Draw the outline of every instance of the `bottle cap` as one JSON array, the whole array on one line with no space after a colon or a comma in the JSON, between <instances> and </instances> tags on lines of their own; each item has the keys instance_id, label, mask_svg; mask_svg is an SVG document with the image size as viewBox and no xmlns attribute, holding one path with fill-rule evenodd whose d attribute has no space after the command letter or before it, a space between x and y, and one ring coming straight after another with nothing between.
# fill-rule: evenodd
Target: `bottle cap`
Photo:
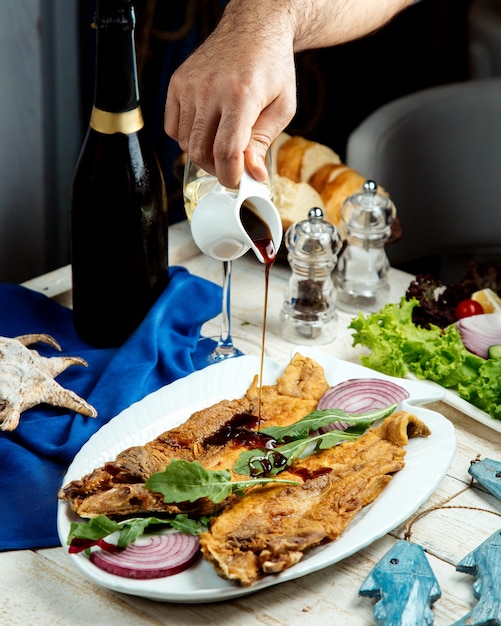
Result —
<instances>
[{"instance_id":1,"label":"bottle cap","mask_svg":"<svg viewBox=\"0 0 501 626\"><path fill-rule=\"evenodd\" d=\"M343 229L347 229L350 234L357 234L361 235L366 234L390 233L392 223L396 215L396 209L394 204L389 197L378 192L377 184L371 180L364 181L363 190L352 195L345 200L341 208L341 217Z\"/></svg>"},{"instance_id":2,"label":"bottle cap","mask_svg":"<svg viewBox=\"0 0 501 626\"><path fill-rule=\"evenodd\" d=\"M285 242L290 255L292 255L298 260L314 263L331 262L338 252L341 245L339 233L336 227L331 223L325 220L322 209L317 207L311 209L306 220L297 222L289 227L285 236Z\"/></svg>"},{"instance_id":3,"label":"bottle cap","mask_svg":"<svg viewBox=\"0 0 501 626\"><path fill-rule=\"evenodd\" d=\"M113 27L120 26L127 30L133 29L135 20L134 15L134 7L133 0L97 0L95 18L95 28L104 29L113 24Z\"/></svg>"}]
</instances>

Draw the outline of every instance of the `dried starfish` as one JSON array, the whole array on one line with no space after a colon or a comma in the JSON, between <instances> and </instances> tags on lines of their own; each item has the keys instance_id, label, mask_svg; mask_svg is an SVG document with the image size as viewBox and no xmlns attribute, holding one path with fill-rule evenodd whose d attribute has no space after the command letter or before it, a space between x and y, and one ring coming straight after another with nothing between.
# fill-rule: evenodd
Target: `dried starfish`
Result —
<instances>
[{"instance_id":1,"label":"dried starfish","mask_svg":"<svg viewBox=\"0 0 501 626\"><path fill-rule=\"evenodd\" d=\"M0 337L0 430L11 431L17 427L22 412L41 403L67 408L90 417L97 417L97 411L75 393L62 387L53 379L70 366L76 364L87 366L86 361L79 357L62 356L49 358L40 356L38 351L25 347L36 342L45 342L61 352L61 347L53 337L45 334L30 334L12 338Z\"/></svg>"}]
</instances>

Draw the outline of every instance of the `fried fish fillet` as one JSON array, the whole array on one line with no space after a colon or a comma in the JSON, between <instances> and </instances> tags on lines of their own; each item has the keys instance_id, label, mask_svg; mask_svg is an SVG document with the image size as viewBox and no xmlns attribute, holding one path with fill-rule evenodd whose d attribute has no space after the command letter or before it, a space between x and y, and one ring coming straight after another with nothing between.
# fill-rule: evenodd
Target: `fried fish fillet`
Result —
<instances>
[{"instance_id":1,"label":"fried fish fillet","mask_svg":"<svg viewBox=\"0 0 501 626\"><path fill-rule=\"evenodd\" d=\"M202 554L212 564L219 575L247 587L266 575L280 572L298 562L308 548L337 539L349 523L362 508L375 500L391 480L392 475L404 467L405 447L409 437L428 436L430 432L427 426L412 414L400 411L387 418L380 427L372 429L355 442L347 442L316 454L294 464L290 471L284 472L279 477L299 480L301 484L284 486L279 484L252 488L243 499L229 504L219 516L213 519L209 531L200 536Z\"/></svg>"},{"instance_id":2,"label":"fried fish fillet","mask_svg":"<svg viewBox=\"0 0 501 626\"><path fill-rule=\"evenodd\" d=\"M215 504L205 498L194 503L166 504L162 496L145 488L144 483L154 473L162 471L174 459L192 461L197 460L208 469L230 469L244 448L241 441L233 438L232 434L236 428L244 424L255 429L259 416L261 426L284 425L294 423L316 408L318 401L328 388L323 369L318 363L297 353L274 385L259 387L256 376L243 399L224 400L206 409L194 413L185 423L161 434L154 440L142 446L134 446L123 451L115 459L78 480L72 481L60 489L59 498L70 502L72 508L80 517L91 518L102 514L116 518L152 514L175 514L181 512L196 514L207 514L214 511ZM259 399L262 407L259 412Z\"/></svg>"}]
</instances>

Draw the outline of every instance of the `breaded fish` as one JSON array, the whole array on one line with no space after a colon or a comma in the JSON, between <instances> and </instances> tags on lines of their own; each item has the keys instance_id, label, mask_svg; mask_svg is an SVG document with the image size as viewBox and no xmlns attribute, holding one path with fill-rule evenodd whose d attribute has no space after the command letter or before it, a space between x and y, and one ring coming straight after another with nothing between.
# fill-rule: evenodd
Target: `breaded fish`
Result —
<instances>
[{"instance_id":1,"label":"breaded fish","mask_svg":"<svg viewBox=\"0 0 501 626\"><path fill-rule=\"evenodd\" d=\"M280 478L300 480L300 485L286 485L275 484L257 487L247 492L246 497L228 505L218 517L213 518L209 531L200 535L200 544L203 555L212 564L219 575L247 587L266 575L281 572L299 561L308 548L337 539L356 514L365 506L375 500L389 483L393 475L404 467L405 447L409 437L428 436L430 432L426 425L410 413L400 411L388 417L380 427L370 430L357 441L344 443L296 462L289 471L281 473Z\"/></svg>"},{"instance_id":2,"label":"breaded fish","mask_svg":"<svg viewBox=\"0 0 501 626\"><path fill-rule=\"evenodd\" d=\"M78 480L71 481L60 490L59 498L70 502L73 510L82 517L89 518L102 514L116 518L153 514L157 515L178 513L207 514L214 511L215 504L205 498L193 503L165 503L162 496L145 488L144 483L154 473L164 471L167 465L174 459L200 462L206 469L231 469L244 447L241 440L232 438L233 430L244 425L255 429L259 417L262 426L283 425L292 424L316 408L318 401L328 388L323 368L312 359L296 354L275 384L259 389L257 376L242 399L224 400L206 409L196 412L184 423L159 435L156 439L142 446L134 446L123 451L116 458ZM261 396L261 407L259 412L259 400ZM219 503L219 509L226 503Z\"/></svg>"}]
</instances>

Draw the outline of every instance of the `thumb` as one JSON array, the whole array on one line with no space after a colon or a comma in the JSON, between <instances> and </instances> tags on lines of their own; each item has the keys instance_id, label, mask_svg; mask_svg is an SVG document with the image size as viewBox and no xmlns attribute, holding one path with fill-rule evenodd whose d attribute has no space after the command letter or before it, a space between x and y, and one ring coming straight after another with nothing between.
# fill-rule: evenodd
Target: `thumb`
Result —
<instances>
[{"instance_id":1,"label":"thumb","mask_svg":"<svg viewBox=\"0 0 501 626\"><path fill-rule=\"evenodd\" d=\"M251 138L250 142L244 153L244 158L245 166L250 175L258 181L262 182L266 181L269 175L267 165L269 144L265 143L262 139L258 140Z\"/></svg>"}]
</instances>

